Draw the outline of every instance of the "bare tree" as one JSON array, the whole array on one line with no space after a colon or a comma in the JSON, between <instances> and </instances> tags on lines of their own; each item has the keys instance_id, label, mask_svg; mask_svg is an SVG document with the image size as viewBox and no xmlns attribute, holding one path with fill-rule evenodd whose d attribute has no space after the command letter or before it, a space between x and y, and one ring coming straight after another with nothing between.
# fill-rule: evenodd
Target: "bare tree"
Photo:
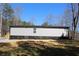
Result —
<instances>
[{"instance_id":1,"label":"bare tree","mask_svg":"<svg viewBox=\"0 0 79 59\"><path fill-rule=\"evenodd\" d=\"M53 15L52 14L48 14L45 18L45 20L43 24L41 25L46 26L53 26L54 25L53 22Z\"/></svg>"},{"instance_id":2,"label":"bare tree","mask_svg":"<svg viewBox=\"0 0 79 59\"><path fill-rule=\"evenodd\" d=\"M72 35L72 39L75 39L76 30L77 28L78 22L79 10L79 4L71 4L72 12L72 22L73 20L72 25L72 31L73 31Z\"/></svg>"},{"instance_id":3,"label":"bare tree","mask_svg":"<svg viewBox=\"0 0 79 59\"><path fill-rule=\"evenodd\" d=\"M75 36L78 25L78 21L79 13L79 4L76 4L72 3L74 4L69 4L69 9L66 9L64 13L63 18L62 18L64 26L66 26L70 27L70 34L72 35L69 35L73 38L71 39L75 39Z\"/></svg>"},{"instance_id":4,"label":"bare tree","mask_svg":"<svg viewBox=\"0 0 79 59\"><path fill-rule=\"evenodd\" d=\"M8 32L10 23L9 21L11 20L14 14L14 12L10 5L11 4L5 3L1 3L0 5L1 9L1 13L2 17L1 16L2 20L2 29L1 27L3 34L2 35L6 34Z\"/></svg>"},{"instance_id":5,"label":"bare tree","mask_svg":"<svg viewBox=\"0 0 79 59\"><path fill-rule=\"evenodd\" d=\"M22 25L21 20L21 15L22 11L21 13L22 8L19 6L18 6L14 9L15 13L14 20L13 19L14 25Z\"/></svg>"}]
</instances>

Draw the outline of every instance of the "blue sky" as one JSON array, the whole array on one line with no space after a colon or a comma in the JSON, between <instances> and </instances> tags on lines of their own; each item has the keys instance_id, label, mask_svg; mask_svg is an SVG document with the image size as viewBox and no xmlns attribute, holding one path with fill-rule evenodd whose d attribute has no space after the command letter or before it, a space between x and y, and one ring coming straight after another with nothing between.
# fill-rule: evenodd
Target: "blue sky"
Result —
<instances>
[{"instance_id":1,"label":"blue sky","mask_svg":"<svg viewBox=\"0 0 79 59\"><path fill-rule=\"evenodd\" d=\"M20 16L21 20L26 21L31 21L31 19L33 22L34 24L39 25L41 25L44 21L45 23L46 16L50 15L51 14L53 16L52 21L53 19L52 24L56 24L62 19L58 18L64 14L64 12L68 6L65 2L65 4L63 3L14 3L12 4L11 5L13 9L14 9L18 7L20 8L20 11L17 12L21 15ZM33 19L34 19L33 21L32 19Z\"/></svg>"}]
</instances>

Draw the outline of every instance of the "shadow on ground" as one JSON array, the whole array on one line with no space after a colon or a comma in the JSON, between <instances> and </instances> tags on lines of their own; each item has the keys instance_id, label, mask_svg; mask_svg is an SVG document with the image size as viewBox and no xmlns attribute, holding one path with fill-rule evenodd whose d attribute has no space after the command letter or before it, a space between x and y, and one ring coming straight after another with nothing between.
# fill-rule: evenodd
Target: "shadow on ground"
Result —
<instances>
[{"instance_id":1,"label":"shadow on ground","mask_svg":"<svg viewBox=\"0 0 79 59\"><path fill-rule=\"evenodd\" d=\"M78 50L79 48L77 48L71 49L73 50L67 49L55 48L46 48L46 49L41 51L40 54L40 55L47 56L75 56L79 54L79 51ZM70 47L69 46L69 48L70 48Z\"/></svg>"}]
</instances>

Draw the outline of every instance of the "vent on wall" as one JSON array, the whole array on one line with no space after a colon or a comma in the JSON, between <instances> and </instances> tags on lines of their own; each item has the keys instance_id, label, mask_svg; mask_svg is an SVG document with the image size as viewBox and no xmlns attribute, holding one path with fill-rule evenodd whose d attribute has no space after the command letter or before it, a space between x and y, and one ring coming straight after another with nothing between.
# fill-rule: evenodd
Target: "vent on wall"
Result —
<instances>
[{"instance_id":1,"label":"vent on wall","mask_svg":"<svg viewBox=\"0 0 79 59\"><path fill-rule=\"evenodd\" d=\"M34 28L33 33L36 33L36 28Z\"/></svg>"}]
</instances>

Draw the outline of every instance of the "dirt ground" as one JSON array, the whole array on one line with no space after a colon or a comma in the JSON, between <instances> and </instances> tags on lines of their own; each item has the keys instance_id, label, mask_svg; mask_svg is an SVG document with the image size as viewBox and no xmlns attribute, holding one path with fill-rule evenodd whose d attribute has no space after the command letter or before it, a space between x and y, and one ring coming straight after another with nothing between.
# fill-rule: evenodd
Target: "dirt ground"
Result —
<instances>
[{"instance_id":1,"label":"dirt ground","mask_svg":"<svg viewBox=\"0 0 79 59\"><path fill-rule=\"evenodd\" d=\"M26 40L22 41L23 40L19 41L15 41L6 43L0 43L0 55L3 56L79 56L79 40L30 40L24 41Z\"/></svg>"}]
</instances>

